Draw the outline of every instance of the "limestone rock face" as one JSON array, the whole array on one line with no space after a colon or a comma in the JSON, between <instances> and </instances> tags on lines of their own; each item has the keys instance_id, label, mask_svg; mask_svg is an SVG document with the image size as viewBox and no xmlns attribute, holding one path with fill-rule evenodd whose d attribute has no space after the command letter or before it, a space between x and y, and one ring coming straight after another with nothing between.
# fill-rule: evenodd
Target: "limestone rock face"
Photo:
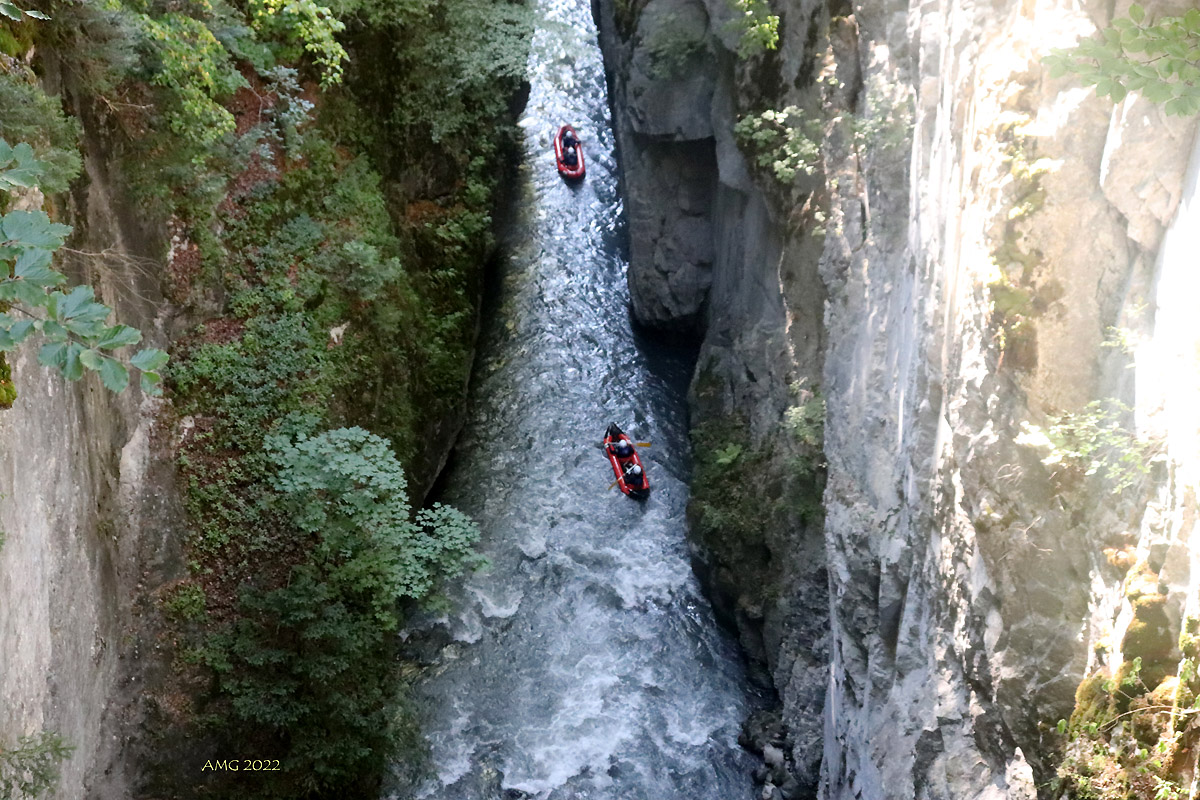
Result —
<instances>
[{"instance_id":1,"label":"limestone rock face","mask_svg":"<svg viewBox=\"0 0 1200 800\"><path fill-rule=\"evenodd\" d=\"M1200 609L1190 570L1190 489L1140 482L1138 491L1113 493L1102 477L1043 460L1047 453L1019 439L1027 426L1106 397L1137 405L1138 426L1165 434L1174 465L1200 461L1194 422L1184 421L1180 373L1200 374L1190 347L1199 325L1174 315L1176 348L1157 331L1189 288L1155 257L1185 193L1184 174L1196 136L1196 120L1171 119L1133 95L1116 107L1069 79L1049 80L1041 57L1094 32L1112 13L1100 2L1073 9L1049 0L770 4L782 34L777 50L740 59L728 4L709 0L706 5L712 92L689 95L706 107L647 127L647 109L630 100L630 87L644 85L647 39L607 0L597 0L634 237L629 278L636 316L656 328L704 331L692 396L693 426L736 420L745 425L748 460L777 494L760 499L755 533L712 525L703 512L712 488L694 485L694 540L714 590L730 608L751 654L762 661L779 693L789 769L802 789L825 798L1031 798L1055 773L1058 755L1050 729L1073 711L1075 686L1096 666L1120 664L1122 642L1154 641L1158 660L1169 665L1182 618ZM825 400L823 517L800 511L793 473L805 450L796 423L812 389ZM788 129L819 140L819 154L786 181L770 165L787 155L734 134L736 122L766 110L781 112ZM689 238L708 225L706 283L686 301L678 286L702 256L679 245L677 221L692 216ZM710 182L703 211L661 173L687 159L703 164ZM1121 583L1133 563L1150 563L1157 589L1131 599ZM1151 330L1161 358L1134 358L1112 346L1114 337L1146 337ZM674 7L665 0L647 0L638 19L661 20ZM1147 8L1151 15L1179 10L1164 2ZM682 123L707 114L710 127ZM1174 302L1160 285L1171 274Z\"/></svg>"},{"instance_id":2,"label":"limestone rock face","mask_svg":"<svg viewBox=\"0 0 1200 800\"><path fill-rule=\"evenodd\" d=\"M665 0L648 5L639 16L634 37L641 45L633 50L629 62L629 78L625 87L628 118L635 132L645 136L685 141L711 138L713 130L710 109L716 71L715 65L708 53L708 14L701 0Z\"/></svg>"},{"instance_id":3,"label":"limestone rock face","mask_svg":"<svg viewBox=\"0 0 1200 800\"><path fill-rule=\"evenodd\" d=\"M154 429L162 401L143 396L135 387L118 396L104 389L95 374L73 384L37 364L37 343L30 341L9 356L18 393L14 407L0 415L0 445L5 455L0 468L0 529L6 532L0 556L0 745L13 744L18 736L55 731L75 750L63 763L55 798L120 798L132 796L137 770L127 736L139 723L141 684L136 680L152 650L153 634L133 626L150 589L183 570L175 533L181 526L172 462L163 451L163 435ZM123 322L139 327L151 345L163 346L167 318L156 281L135 258L83 255L104 250L144 258L155 251L133 208L120 200L94 137L87 136L86 183L72 197L68 217L77 230L69 245L80 253L67 262L67 269L94 286Z\"/></svg>"},{"instance_id":4,"label":"limestone rock face","mask_svg":"<svg viewBox=\"0 0 1200 800\"><path fill-rule=\"evenodd\" d=\"M700 0L660 0L647 6L637 17L634 32L619 32L614 7L606 0L599 18L605 49L606 70L623 78L614 84L611 100L616 117L630 231L631 298L635 319L650 327L686 333L702 331L713 260L711 211L714 200L716 164L713 150L712 101L717 70L709 42L709 16ZM618 46L628 35L631 45Z\"/></svg>"}]
</instances>

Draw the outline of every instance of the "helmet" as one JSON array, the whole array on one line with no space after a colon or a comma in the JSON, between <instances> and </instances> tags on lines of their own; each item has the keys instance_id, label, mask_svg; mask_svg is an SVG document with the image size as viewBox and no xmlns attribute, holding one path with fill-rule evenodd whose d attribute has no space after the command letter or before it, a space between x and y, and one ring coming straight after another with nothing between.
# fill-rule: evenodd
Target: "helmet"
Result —
<instances>
[{"instance_id":1,"label":"helmet","mask_svg":"<svg viewBox=\"0 0 1200 800\"><path fill-rule=\"evenodd\" d=\"M634 475L640 475L642 472L642 468L636 464L632 466L630 472Z\"/></svg>"}]
</instances>

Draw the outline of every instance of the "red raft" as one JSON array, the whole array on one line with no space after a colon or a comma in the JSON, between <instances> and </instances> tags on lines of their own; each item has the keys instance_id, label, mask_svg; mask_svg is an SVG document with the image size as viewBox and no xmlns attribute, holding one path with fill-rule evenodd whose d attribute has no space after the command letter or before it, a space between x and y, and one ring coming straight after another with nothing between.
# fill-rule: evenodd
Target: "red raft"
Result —
<instances>
[{"instance_id":1,"label":"red raft","mask_svg":"<svg viewBox=\"0 0 1200 800\"><path fill-rule=\"evenodd\" d=\"M604 441L604 451L609 460L619 487L623 493L634 499L643 500L649 497L650 490L648 478L631 440L614 422L608 426Z\"/></svg>"},{"instance_id":2,"label":"red raft","mask_svg":"<svg viewBox=\"0 0 1200 800\"><path fill-rule=\"evenodd\" d=\"M558 172L565 178L575 180L584 178L585 168L582 146L574 129L571 125L562 125L559 130L554 140L554 148ZM565 158L567 150L564 146L564 136L569 132L576 143L573 148L575 155L575 164L568 163L570 158Z\"/></svg>"}]
</instances>

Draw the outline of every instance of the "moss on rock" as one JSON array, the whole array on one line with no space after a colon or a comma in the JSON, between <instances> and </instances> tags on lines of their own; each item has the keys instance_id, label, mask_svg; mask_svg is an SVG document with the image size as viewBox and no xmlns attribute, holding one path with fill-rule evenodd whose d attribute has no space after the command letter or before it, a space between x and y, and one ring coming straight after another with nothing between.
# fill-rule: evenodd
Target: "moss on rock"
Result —
<instances>
[{"instance_id":1,"label":"moss on rock","mask_svg":"<svg viewBox=\"0 0 1200 800\"><path fill-rule=\"evenodd\" d=\"M1145 594L1133 601L1134 617L1125 634L1122 644L1122 653L1139 656L1147 667L1152 663L1170 659L1175 647L1176 637L1171 628L1170 621L1166 612L1166 596L1159 594Z\"/></svg>"},{"instance_id":2,"label":"moss on rock","mask_svg":"<svg viewBox=\"0 0 1200 800\"><path fill-rule=\"evenodd\" d=\"M8 363L5 354L0 353L0 408L7 409L11 408L17 396L15 386L12 380L11 367Z\"/></svg>"},{"instance_id":3,"label":"moss on rock","mask_svg":"<svg viewBox=\"0 0 1200 800\"><path fill-rule=\"evenodd\" d=\"M1107 672L1103 670L1097 670L1079 684L1075 694L1075 709L1070 718L1070 725L1075 728L1093 724L1101 725L1109 721L1112 716L1113 697L1108 687L1109 683Z\"/></svg>"}]
</instances>

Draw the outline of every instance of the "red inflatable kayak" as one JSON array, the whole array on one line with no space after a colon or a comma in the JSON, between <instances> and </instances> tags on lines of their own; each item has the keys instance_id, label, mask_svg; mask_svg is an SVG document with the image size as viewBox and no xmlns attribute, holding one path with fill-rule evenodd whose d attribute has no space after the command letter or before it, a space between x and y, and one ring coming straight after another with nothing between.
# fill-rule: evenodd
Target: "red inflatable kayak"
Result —
<instances>
[{"instance_id":1,"label":"red inflatable kayak","mask_svg":"<svg viewBox=\"0 0 1200 800\"><path fill-rule=\"evenodd\" d=\"M573 127L569 125L563 125L559 130L554 140L555 155L558 171L565 179L582 179L585 174L585 167L582 146ZM563 144L564 135L569 131L577 143L573 149L576 155L573 166L563 157L567 154Z\"/></svg>"},{"instance_id":2,"label":"red inflatable kayak","mask_svg":"<svg viewBox=\"0 0 1200 800\"><path fill-rule=\"evenodd\" d=\"M614 422L607 429L604 441L604 451L609 460L619 487L623 493L634 499L643 500L649 497L650 489L647 476L631 440Z\"/></svg>"}]
</instances>

